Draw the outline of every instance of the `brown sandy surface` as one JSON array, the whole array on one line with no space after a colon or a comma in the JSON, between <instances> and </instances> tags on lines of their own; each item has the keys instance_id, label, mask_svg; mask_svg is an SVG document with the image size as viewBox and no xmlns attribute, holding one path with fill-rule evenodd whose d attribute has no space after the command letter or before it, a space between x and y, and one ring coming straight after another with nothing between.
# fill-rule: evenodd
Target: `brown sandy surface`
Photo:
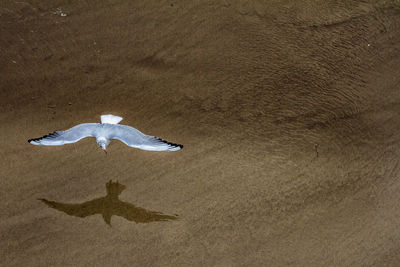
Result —
<instances>
[{"instance_id":1,"label":"brown sandy surface","mask_svg":"<svg viewBox=\"0 0 400 267\"><path fill-rule=\"evenodd\" d=\"M0 239L1 266L73 265L166 266L356 265L399 266L400 256L400 1L240 1L186 2L162 1L116 1L93 4L89 1L2 1L0 7L0 120L1 124ZM130 148L118 141L112 141L106 156L90 137L75 144L57 147L39 147L28 144L27 140L83 122L99 122L99 115L110 113L124 117L123 123L184 146L184 150L167 153L142 151ZM106 196L106 183L111 179L127 186L118 198L126 205L178 216L178 220L137 223L120 216L111 216L111 227L105 223L100 214L79 218L51 208L38 199L67 203L82 203Z\"/></svg>"}]
</instances>

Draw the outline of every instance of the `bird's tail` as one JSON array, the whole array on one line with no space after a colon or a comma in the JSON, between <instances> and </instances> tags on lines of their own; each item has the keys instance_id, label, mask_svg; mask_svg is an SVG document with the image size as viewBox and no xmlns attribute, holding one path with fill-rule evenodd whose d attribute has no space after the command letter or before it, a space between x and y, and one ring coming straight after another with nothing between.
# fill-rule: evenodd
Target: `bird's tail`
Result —
<instances>
[{"instance_id":1,"label":"bird's tail","mask_svg":"<svg viewBox=\"0 0 400 267\"><path fill-rule=\"evenodd\" d=\"M110 115L101 115L101 123L116 124L118 124L123 118L121 117L109 114Z\"/></svg>"}]
</instances>

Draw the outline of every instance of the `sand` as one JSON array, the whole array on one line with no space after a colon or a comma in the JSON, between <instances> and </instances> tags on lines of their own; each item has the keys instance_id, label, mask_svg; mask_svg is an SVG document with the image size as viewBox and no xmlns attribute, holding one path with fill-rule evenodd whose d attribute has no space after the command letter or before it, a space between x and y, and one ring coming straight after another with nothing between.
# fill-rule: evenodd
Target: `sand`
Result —
<instances>
[{"instance_id":1,"label":"sand","mask_svg":"<svg viewBox=\"0 0 400 267\"><path fill-rule=\"evenodd\" d=\"M0 197L0 240L1 266L310 266L397 266L400 261L400 148L400 2L392 1L263 1L105 1L95 4L88 1L3 1L0 6L0 116L1 126ZM169 153L142 151L128 147L116 140L111 142L107 156L90 137L74 144L57 147L40 147L31 145L26 141L56 130L65 130L79 123L99 122L101 114L114 114L125 118L121 123L184 146L183 150ZM107 199L106 186L109 181L124 187L110 201L115 204L100 204ZM146 219L135 219L139 214L153 214Z\"/></svg>"}]
</instances>

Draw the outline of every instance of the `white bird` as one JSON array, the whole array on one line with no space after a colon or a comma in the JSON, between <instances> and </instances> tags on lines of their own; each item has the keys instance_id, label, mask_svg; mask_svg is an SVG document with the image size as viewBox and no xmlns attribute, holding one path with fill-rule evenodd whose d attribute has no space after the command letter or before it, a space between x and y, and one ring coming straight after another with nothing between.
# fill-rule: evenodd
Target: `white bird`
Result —
<instances>
[{"instance_id":1,"label":"white bird","mask_svg":"<svg viewBox=\"0 0 400 267\"><path fill-rule=\"evenodd\" d=\"M42 137L28 140L28 142L35 145L52 146L64 145L65 144L74 143L86 137L95 137L99 146L106 152L106 148L111 139L116 139L121 141L127 145L139 149L153 151L176 151L182 149L183 145L171 143L156 137L147 135L132 127L118 124L123 118L115 115L101 115L101 123L85 123L77 125L65 131L57 131L49 134Z\"/></svg>"}]
</instances>

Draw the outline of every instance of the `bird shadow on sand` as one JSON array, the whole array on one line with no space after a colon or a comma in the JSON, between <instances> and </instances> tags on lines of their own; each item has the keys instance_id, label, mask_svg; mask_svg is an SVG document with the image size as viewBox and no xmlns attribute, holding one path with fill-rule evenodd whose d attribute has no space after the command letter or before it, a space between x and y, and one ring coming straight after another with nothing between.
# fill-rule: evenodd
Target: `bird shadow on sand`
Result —
<instances>
[{"instance_id":1,"label":"bird shadow on sand","mask_svg":"<svg viewBox=\"0 0 400 267\"><path fill-rule=\"evenodd\" d=\"M132 221L138 223L146 223L158 221L178 220L178 215L166 215L160 212L147 210L136 206L130 203L119 200L119 195L127 187L117 182L112 182L111 180L106 183L106 187L107 195L104 197L98 198L85 202L77 204L70 204L51 201L44 199L38 199L40 200L50 207L63 212L69 215L82 218L97 214L101 214L105 222L111 227L111 217L114 215L122 217L129 221Z\"/></svg>"}]
</instances>

